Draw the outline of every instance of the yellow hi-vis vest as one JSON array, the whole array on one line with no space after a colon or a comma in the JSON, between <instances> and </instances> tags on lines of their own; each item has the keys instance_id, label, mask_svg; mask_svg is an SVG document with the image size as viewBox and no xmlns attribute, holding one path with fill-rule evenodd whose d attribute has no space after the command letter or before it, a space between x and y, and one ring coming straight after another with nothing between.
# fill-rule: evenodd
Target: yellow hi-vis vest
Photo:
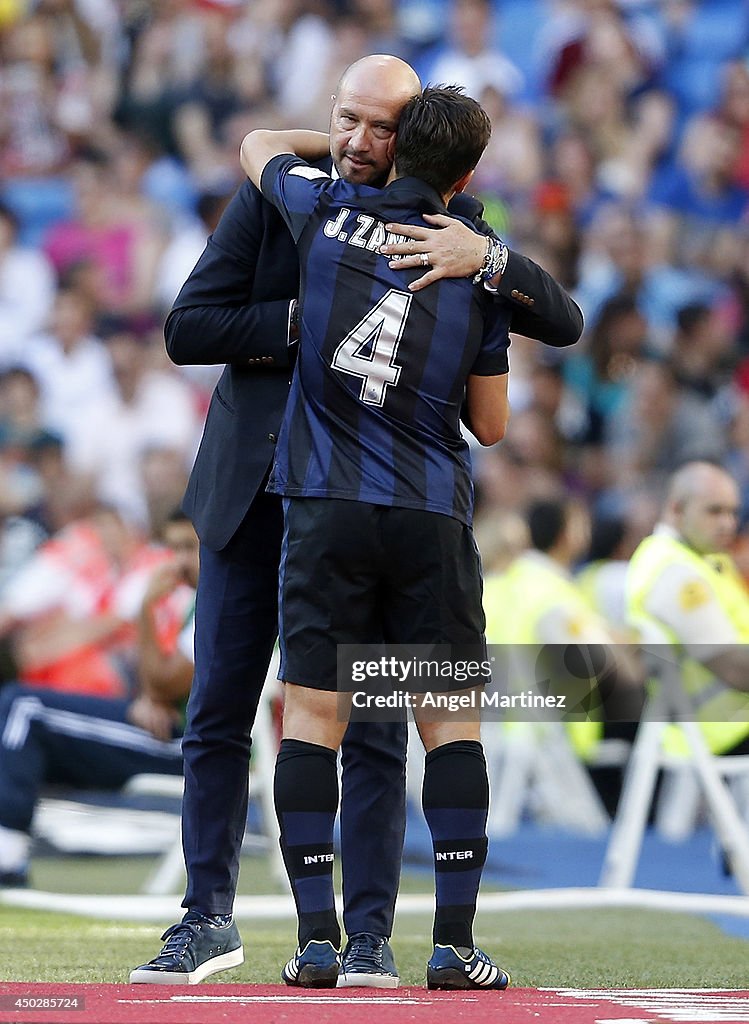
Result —
<instances>
[{"instance_id":1,"label":"yellow hi-vis vest","mask_svg":"<svg viewBox=\"0 0 749 1024\"><path fill-rule=\"evenodd\" d=\"M651 621L672 643L682 664L682 682L695 708L697 718L709 749L717 754L729 751L749 735L749 696L727 686L694 659L687 656L678 635L646 609L647 598L663 571L670 565L677 563L688 566L695 573L695 579L703 581L715 595L721 608L736 630L739 643L749 643L749 595L733 562L728 555L701 556L675 537L664 534L654 534L643 540L632 556L626 582L628 616L634 628L642 628L643 624ZM682 733L673 731L667 745L675 753L688 751L688 745Z\"/></svg>"},{"instance_id":2,"label":"yellow hi-vis vest","mask_svg":"<svg viewBox=\"0 0 749 1024\"><path fill-rule=\"evenodd\" d=\"M488 644L505 645L526 645L530 648L539 648L541 643L538 631L539 625L545 615L561 606L569 614L571 638L579 631L578 642L585 644L585 623L591 621L593 613L574 582L563 574L544 564L543 560L530 554L519 556L503 573L487 577L484 584L484 608L486 616L486 638ZM586 720L566 720L565 726L576 753L583 759L591 759L603 732L602 722ZM531 679L513 681L521 688L536 681Z\"/></svg>"}]
</instances>

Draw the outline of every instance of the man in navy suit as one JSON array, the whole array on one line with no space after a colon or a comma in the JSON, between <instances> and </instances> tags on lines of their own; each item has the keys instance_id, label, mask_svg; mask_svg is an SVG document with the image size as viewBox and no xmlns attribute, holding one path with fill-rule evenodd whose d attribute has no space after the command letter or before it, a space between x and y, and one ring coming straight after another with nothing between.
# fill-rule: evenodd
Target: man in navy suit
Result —
<instances>
[{"instance_id":1,"label":"man in navy suit","mask_svg":"<svg viewBox=\"0 0 749 1024\"><path fill-rule=\"evenodd\" d=\"M232 914L247 807L250 734L277 632L277 589L283 521L281 499L264 491L286 400L295 352L299 267L294 243L277 210L247 181L235 194L168 316L165 331L169 355L178 365L227 363L213 397L184 504L201 541L201 566L196 605L195 672L184 739L185 791L183 806L183 842L188 877L183 921L169 929L160 955L131 974L131 982L194 983L241 961L241 941ZM344 738L341 826L345 926L349 941L343 956L345 978L374 987L395 987L399 979L389 946L405 823L405 726L400 723L353 723ZM389 152L401 108L421 87L412 68L395 57L372 56L362 60L373 69L371 89L366 74L356 75L357 91L338 90L331 115L331 152L337 172L352 183L383 184L390 167ZM582 332L582 313L552 278L531 261L502 247L497 274L475 286L497 289L497 301L510 305L512 331L558 346L573 344ZM455 221L404 243L404 250L429 269L430 278L471 275L485 269L490 247L465 225ZM480 217L481 204L465 198L458 212L472 220Z\"/></svg>"}]
</instances>

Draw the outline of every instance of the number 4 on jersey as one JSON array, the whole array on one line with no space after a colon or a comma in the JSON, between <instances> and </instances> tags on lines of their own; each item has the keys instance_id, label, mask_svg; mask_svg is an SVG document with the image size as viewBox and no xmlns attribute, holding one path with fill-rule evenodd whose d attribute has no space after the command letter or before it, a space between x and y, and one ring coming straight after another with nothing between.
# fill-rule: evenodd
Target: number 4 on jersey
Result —
<instances>
[{"instance_id":1,"label":"number 4 on jersey","mask_svg":"<svg viewBox=\"0 0 749 1024\"><path fill-rule=\"evenodd\" d=\"M367 404L380 406L384 404L387 386L397 386L402 367L394 361L403 332L413 295L391 289L367 313L341 342L336 350L331 364L335 369L362 378L359 400Z\"/></svg>"}]
</instances>

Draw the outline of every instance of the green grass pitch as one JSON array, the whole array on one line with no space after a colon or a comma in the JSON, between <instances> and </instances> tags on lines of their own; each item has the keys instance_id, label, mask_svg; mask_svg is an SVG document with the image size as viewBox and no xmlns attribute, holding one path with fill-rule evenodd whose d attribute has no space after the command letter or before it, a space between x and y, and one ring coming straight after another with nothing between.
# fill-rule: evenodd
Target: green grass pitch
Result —
<instances>
[{"instance_id":1,"label":"green grass pitch","mask_svg":"<svg viewBox=\"0 0 749 1024\"><path fill-rule=\"evenodd\" d=\"M525 987L746 987L747 941L727 936L712 922L696 916L632 910L481 912L476 921L476 940L512 973L514 985ZM159 933L172 922L157 924L94 920L0 906L0 981L81 982L127 982L128 970L155 955L160 947ZM38 889L75 892L137 892L152 863L149 859L88 858L38 859L34 866L34 884ZM237 983L277 983L280 968L296 946L293 922L239 921L247 957L244 966L210 980ZM393 947L404 984L423 984L425 963L430 951L430 919L426 916L404 915L396 919ZM243 857L240 892L271 892L275 889L263 859ZM431 880L429 874L404 874L402 892L430 892Z\"/></svg>"}]
</instances>

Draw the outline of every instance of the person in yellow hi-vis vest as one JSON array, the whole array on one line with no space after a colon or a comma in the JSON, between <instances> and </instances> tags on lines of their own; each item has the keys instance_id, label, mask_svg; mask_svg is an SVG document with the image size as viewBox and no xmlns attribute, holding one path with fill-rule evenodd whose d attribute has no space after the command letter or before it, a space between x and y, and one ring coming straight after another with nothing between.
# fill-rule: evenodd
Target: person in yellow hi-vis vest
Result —
<instances>
[{"instance_id":1,"label":"person in yellow hi-vis vest","mask_svg":"<svg viewBox=\"0 0 749 1024\"><path fill-rule=\"evenodd\" d=\"M629 683L639 682L639 670L628 651L621 647L608 624L592 607L572 576L571 569L587 549L589 541L589 520L586 511L571 499L553 499L534 502L528 510L527 519L532 547L516 557L504 571L485 580L484 597L487 643L501 645L526 646L530 656L528 671L533 676L516 682L522 687L542 682L538 674L547 675L553 693L568 693L567 709L573 711L566 724L570 740L577 754L585 761L591 760L603 735L602 717L596 684L603 668L606 677ZM584 714L590 707L590 719Z\"/></svg>"},{"instance_id":2,"label":"person in yellow hi-vis vest","mask_svg":"<svg viewBox=\"0 0 749 1024\"><path fill-rule=\"evenodd\" d=\"M709 749L716 754L749 753L749 594L728 553L736 538L739 508L739 490L733 478L721 467L707 462L690 462L678 470L671 479L662 518L652 534L639 545L630 562L625 585L629 622L646 637L649 625L654 625L682 661L682 677ZM680 732L673 731L668 743L672 750L688 750Z\"/></svg>"}]
</instances>

